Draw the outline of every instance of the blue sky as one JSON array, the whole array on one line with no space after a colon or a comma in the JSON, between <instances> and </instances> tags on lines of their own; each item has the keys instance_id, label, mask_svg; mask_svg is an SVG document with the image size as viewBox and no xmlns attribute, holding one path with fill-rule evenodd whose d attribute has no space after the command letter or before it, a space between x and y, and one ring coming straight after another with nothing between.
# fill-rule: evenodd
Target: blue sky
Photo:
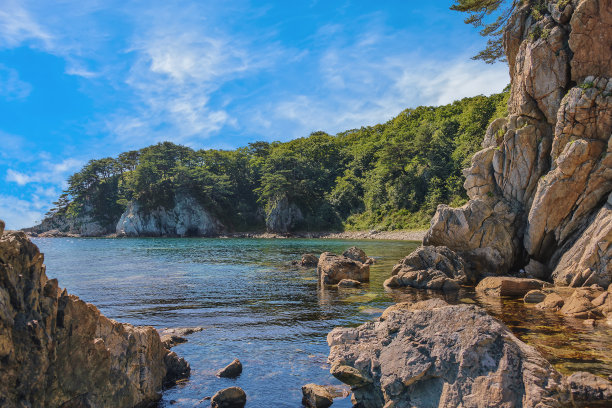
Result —
<instances>
[{"instance_id":1,"label":"blue sky","mask_svg":"<svg viewBox=\"0 0 612 408\"><path fill-rule=\"evenodd\" d=\"M407 107L444 104L463 97L498 92L510 81L505 64L488 65L469 59L486 43L473 28L464 24L462 14L448 10L452 1L339 1L329 0L281 1L170 1L0 0L0 218L6 220L8 228L21 228L38 222L65 186L65 179L90 159L104 157L167 140L197 148L234 148L258 140L288 140L321 130L331 133L386 121Z\"/></svg>"}]
</instances>

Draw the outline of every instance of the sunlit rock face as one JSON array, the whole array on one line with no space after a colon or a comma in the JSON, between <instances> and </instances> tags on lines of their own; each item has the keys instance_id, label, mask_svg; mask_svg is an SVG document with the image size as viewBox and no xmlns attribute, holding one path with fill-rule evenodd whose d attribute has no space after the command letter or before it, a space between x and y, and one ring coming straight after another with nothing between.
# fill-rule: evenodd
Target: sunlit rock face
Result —
<instances>
[{"instance_id":1,"label":"sunlit rock face","mask_svg":"<svg viewBox=\"0 0 612 408\"><path fill-rule=\"evenodd\" d=\"M612 191L612 52L612 4L605 0L574 0L565 5L555 1L546 3L537 19L530 4L522 5L511 16L504 35L504 44L510 67L511 83L508 117L492 122L485 136L482 151L475 154L470 168L465 171L465 186L471 201L461 208L439 207L424 241L425 245L447 246L486 275L501 274L517 271L532 261L544 264L549 276L542 277L561 285L581 286L596 283L605 287L612 281L612 272L609 266L612 236L609 218L609 196Z\"/></svg>"},{"instance_id":2,"label":"sunlit rock face","mask_svg":"<svg viewBox=\"0 0 612 408\"><path fill-rule=\"evenodd\" d=\"M153 210L144 209L138 202L132 200L118 222L116 228L116 234L123 236L176 236L180 237L191 236L210 236L218 234L223 228L222 224L191 196L177 193L174 200L174 205L170 208L159 207Z\"/></svg>"},{"instance_id":3,"label":"sunlit rock face","mask_svg":"<svg viewBox=\"0 0 612 408\"><path fill-rule=\"evenodd\" d=\"M139 327L116 322L105 317L96 307L61 289L56 279L47 279L42 253L22 232L3 232L0 227L0 407L132 407L157 400L163 385L189 375L189 364L164 347L156 330L152 327Z\"/></svg>"}]
</instances>

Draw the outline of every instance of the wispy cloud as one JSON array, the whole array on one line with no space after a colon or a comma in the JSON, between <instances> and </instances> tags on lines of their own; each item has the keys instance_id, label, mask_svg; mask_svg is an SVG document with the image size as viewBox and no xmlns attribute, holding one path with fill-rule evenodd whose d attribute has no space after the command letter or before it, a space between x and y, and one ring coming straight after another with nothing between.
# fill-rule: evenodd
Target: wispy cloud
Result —
<instances>
[{"instance_id":1,"label":"wispy cloud","mask_svg":"<svg viewBox=\"0 0 612 408\"><path fill-rule=\"evenodd\" d=\"M78 160L73 158L70 158L57 162L42 161L39 166L39 170L32 172L21 172L10 168L7 170L5 180L8 182L14 182L20 186L24 186L30 184L46 184L51 183L60 186L64 186L68 175L79 169L84 164L82 160Z\"/></svg>"},{"instance_id":2,"label":"wispy cloud","mask_svg":"<svg viewBox=\"0 0 612 408\"><path fill-rule=\"evenodd\" d=\"M52 35L45 30L23 6L21 2L14 0L4 0L0 9L0 46L7 47L15 47L25 42L32 41L41 45L46 48L50 46Z\"/></svg>"},{"instance_id":3,"label":"wispy cloud","mask_svg":"<svg viewBox=\"0 0 612 408\"><path fill-rule=\"evenodd\" d=\"M2 64L0 64L0 97L6 100L17 100L26 98L30 93L32 88L30 84L20 79L17 71Z\"/></svg>"},{"instance_id":4,"label":"wispy cloud","mask_svg":"<svg viewBox=\"0 0 612 408\"><path fill-rule=\"evenodd\" d=\"M6 222L6 229L18 229L34 225L37 222L41 220L45 212L36 206L36 204L31 201L27 201L14 196L6 195L0 195L0 218Z\"/></svg>"}]
</instances>

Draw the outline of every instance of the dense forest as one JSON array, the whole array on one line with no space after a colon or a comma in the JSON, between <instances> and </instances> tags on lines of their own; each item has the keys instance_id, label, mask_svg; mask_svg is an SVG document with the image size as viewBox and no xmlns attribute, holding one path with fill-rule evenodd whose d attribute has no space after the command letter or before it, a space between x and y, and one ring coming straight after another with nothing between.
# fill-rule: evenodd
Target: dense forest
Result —
<instances>
[{"instance_id":1,"label":"dense forest","mask_svg":"<svg viewBox=\"0 0 612 408\"><path fill-rule=\"evenodd\" d=\"M116 157L93 160L68 179L68 187L46 216L78 217L86 212L103 225L115 224L130 201L135 199L144 209L171 208L176 192L190 194L231 231L263 230L272 207L282 199L298 207L304 217L291 229L306 231L351 229L408 229L425 227L439 203L459 205L467 200L463 185L462 169L468 166L471 156L479 149L488 123L493 119L506 115L507 91L499 94L466 98L445 106L408 109L386 123L343 132L334 136L321 132L287 142L256 142L235 150L197 150L167 142L120 154Z\"/></svg>"}]
</instances>

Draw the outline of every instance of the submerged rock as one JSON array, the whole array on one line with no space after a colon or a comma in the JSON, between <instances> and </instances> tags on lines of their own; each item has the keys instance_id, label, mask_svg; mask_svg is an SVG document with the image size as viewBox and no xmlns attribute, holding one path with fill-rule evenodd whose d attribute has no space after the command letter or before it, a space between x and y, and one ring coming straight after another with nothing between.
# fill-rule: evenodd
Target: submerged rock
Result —
<instances>
[{"instance_id":1,"label":"submerged rock","mask_svg":"<svg viewBox=\"0 0 612 408\"><path fill-rule=\"evenodd\" d=\"M93 406L132 407L158 400L161 387L189 375L189 363L164 347L156 330L152 327L140 327L116 322L103 316L98 309L61 289L56 279L47 279L42 254L23 232L6 232L0 238L0 406L58 407L63 406Z\"/></svg>"},{"instance_id":2,"label":"submerged rock","mask_svg":"<svg viewBox=\"0 0 612 408\"><path fill-rule=\"evenodd\" d=\"M319 259L317 268L319 277L321 284L336 284L344 279L356 280L360 282L365 282L369 281L369 276L370 272L369 265L354 260L341 255L337 255L329 252L324 252Z\"/></svg>"},{"instance_id":3,"label":"submerged rock","mask_svg":"<svg viewBox=\"0 0 612 408\"><path fill-rule=\"evenodd\" d=\"M592 374L584 372L576 372L568 377L565 381L569 388L572 396L573 405L576 407L588 407L592 408L599 407L608 407L612 406L612 383L604 379Z\"/></svg>"},{"instance_id":4,"label":"submerged rock","mask_svg":"<svg viewBox=\"0 0 612 408\"><path fill-rule=\"evenodd\" d=\"M540 290L530 290L530 291L526 293L523 299L524 303L539 303L543 302L546 298L546 293Z\"/></svg>"},{"instance_id":5,"label":"submerged rock","mask_svg":"<svg viewBox=\"0 0 612 408\"><path fill-rule=\"evenodd\" d=\"M238 359L234 359L231 363L224 368L218 371L216 375L219 377L228 378L235 378L239 376L242 372L243 367L241 363Z\"/></svg>"},{"instance_id":6,"label":"submerged rock","mask_svg":"<svg viewBox=\"0 0 612 408\"><path fill-rule=\"evenodd\" d=\"M207 211L197 200L190 196L178 193L174 196L174 202L171 208L158 207L152 210L145 209L135 200L130 203L116 225L116 233L120 236L210 236L218 234L223 228L220 222Z\"/></svg>"},{"instance_id":7,"label":"submerged rock","mask_svg":"<svg viewBox=\"0 0 612 408\"><path fill-rule=\"evenodd\" d=\"M392 288L406 286L422 289L445 290L457 290L461 284L465 284L468 280L466 271L467 267L462 258L446 247L422 246L406 257L398 264L394 266L392 273L393 276L384 282L384 286Z\"/></svg>"},{"instance_id":8,"label":"submerged rock","mask_svg":"<svg viewBox=\"0 0 612 408\"><path fill-rule=\"evenodd\" d=\"M520 341L501 323L476 306L466 305L451 306L438 299L390 309L379 319L354 328L336 328L327 337L331 348L329 358L334 376L352 387L356 404L364 408L399 407L541 407L560 407L570 405L570 395L561 375L533 348Z\"/></svg>"},{"instance_id":9,"label":"submerged rock","mask_svg":"<svg viewBox=\"0 0 612 408\"><path fill-rule=\"evenodd\" d=\"M310 254L303 254L301 258L300 265L300 266L305 267L316 267L318 264L319 259L316 255L312 254L308 253Z\"/></svg>"},{"instance_id":10,"label":"submerged rock","mask_svg":"<svg viewBox=\"0 0 612 408\"><path fill-rule=\"evenodd\" d=\"M539 290L543 288L545 282L535 279L508 277L486 277L476 286L476 291L487 296L498 297L522 297L532 290Z\"/></svg>"},{"instance_id":11,"label":"submerged rock","mask_svg":"<svg viewBox=\"0 0 612 408\"><path fill-rule=\"evenodd\" d=\"M314 384L308 384L303 386L302 387L302 395L303 393L302 403L305 407L312 408L326 408L330 407L333 403L333 397L326 387Z\"/></svg>"},{"instance_id":12,"label":"submerged rock","mask_svg":"<svg viewBox=\"0 0 612 408\"><path fill-rule=\"evenodd\" d=\"M239 387L231 387L218 391L211 399L211 408L243 408L246 403L246 393Z\"/></svg>"},{"instance_id":13,"label":"submerged rock","mask_svg":"<svg viewBox=\"0 0 612 408\"><path fill-rule=\"evenodd\" d=\"M351 279L343 279L338 283L338 287L343 288L355 288L361 286L361 282Z\"/></svg>"}]
</instances>

